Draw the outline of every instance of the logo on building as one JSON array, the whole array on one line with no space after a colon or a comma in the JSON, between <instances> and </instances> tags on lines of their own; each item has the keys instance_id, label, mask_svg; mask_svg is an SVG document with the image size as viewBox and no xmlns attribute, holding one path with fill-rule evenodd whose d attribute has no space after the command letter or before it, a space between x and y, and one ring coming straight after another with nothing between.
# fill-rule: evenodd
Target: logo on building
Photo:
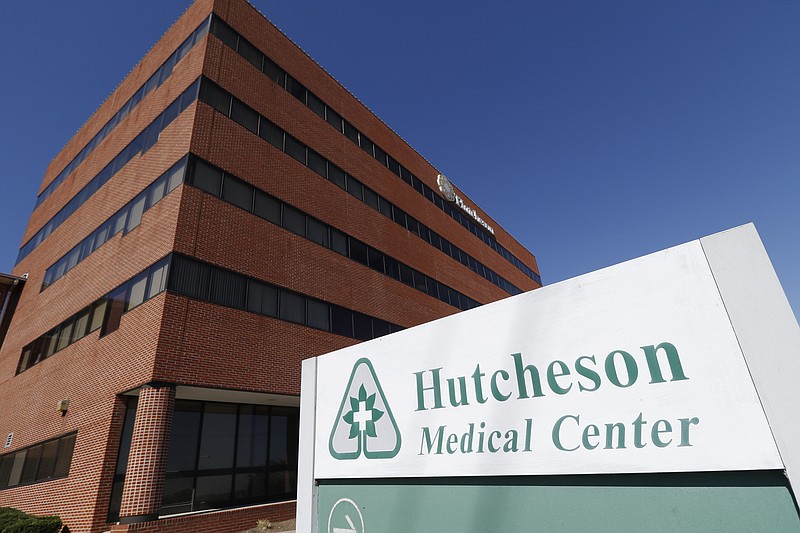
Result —
<instances>
[{"instance_id":1,"label":"logo on building","mask_svg":"<svg viewBox=\"0 0 800 533\"><path fill-rule=\"evenodd\" d=\"M439 189L447 200L454 203L472 218L481 226L494 236L494 228L482 219L476 210L465 203L462 198L457 195L451 181L440 173L437 178Z\"/></svg>"},{"instance_id":2,"label":"logo on building","mask_svg":"<svg viewBox=\"0 0 800 533\"><path fill-rule=\"evenodd\" d=\"M384 393L371 362L366 358L361 358L355 363L338 412L329 440L329 451L334 458L342 460L356 459L363 454L367 459L393 458L399 452L401 444L401 436Z\"/></svg>"},{"instance_id":3,"label":"logo on building","mask_svg":"<svg viewBox=\"0 0 800 533\"><path fill-rule=\"evenodd\" d=\"M437 182L440 190L444 196L448 201L453 202L456 200L456 194L452 184L443 174L439 174L437 178Z\"/></svg>"}]
</instances>

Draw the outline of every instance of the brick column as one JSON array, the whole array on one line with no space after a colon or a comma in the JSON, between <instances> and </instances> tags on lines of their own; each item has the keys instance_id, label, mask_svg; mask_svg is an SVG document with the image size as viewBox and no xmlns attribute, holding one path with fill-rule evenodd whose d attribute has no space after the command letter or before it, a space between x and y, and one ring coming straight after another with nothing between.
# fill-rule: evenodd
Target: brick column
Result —
<instances>
[{"instance_id":1,"label":"brick column","mask_svg":"<svg viewBox=\"0 0 800 533\"><path fill-rule=\"evenodd\" d=\"M175 399L175 385L160 383L151 383L142 387L140 391L121 503L120 516L120 523L126 524L157 520L162 501L170 434L172 425Z\"/></svg>"}]
</instances>

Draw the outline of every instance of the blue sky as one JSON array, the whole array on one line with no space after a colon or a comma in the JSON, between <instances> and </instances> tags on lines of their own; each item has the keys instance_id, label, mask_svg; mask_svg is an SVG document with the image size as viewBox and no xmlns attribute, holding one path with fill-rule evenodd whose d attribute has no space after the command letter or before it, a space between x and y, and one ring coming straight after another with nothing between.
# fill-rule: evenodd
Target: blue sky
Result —
<instances>
[{"instance_id":1,"label":"blue sky","mask_svg":"<svg viewBox=\"0 0 800 533\"><path fill-rule=\"evenodd\" d=\"M401 3L272 1L257 0L252 3L328 71L537 256L545 283L552 283L751 221L755 223L797 316L800 312L800 2L792 1L578 1L436 2L408 0ZM135 2L49 1L4 4L4 28L0 35L0 101L5 103L0 134L0 222L0 271L10 271L47 164L188 5L188 1L139 0Z\"/></svg>"}]
</instances>

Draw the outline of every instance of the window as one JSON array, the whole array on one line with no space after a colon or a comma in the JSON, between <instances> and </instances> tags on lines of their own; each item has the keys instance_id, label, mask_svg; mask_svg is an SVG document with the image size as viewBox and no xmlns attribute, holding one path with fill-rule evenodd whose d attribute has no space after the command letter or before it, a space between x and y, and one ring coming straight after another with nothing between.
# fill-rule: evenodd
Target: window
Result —
<instances>
[{"instance_id":1,"label":"window","mask_svg":"<svg viewBox=\"0 0 800 533\"><path fill-rule=\"evenodd\" d=\"M328 226L322 222L312 217L307 217L307 238L326 247L329 247Z\"/></svg>"},{"instance_id":2,"label":"window","mask_svg":"<svg viewBox=\"0 0 800 533\"><path fill-rule=\"evenodd\" d=\"M211 301L224 306L240 309L246 309L246 291L247 283L245 277L220 269L214 269L212 273L211 290Z\"/></svg>"},{"instance_id":3,"label":"window","mask_svg":"<svg viewBox=\"0 0 800 533\"><path fill-rule=\"evenodd\" d=\"M60 350L69 345L74 324L73 320L69 320L69 321L63 324L62 325L58 334L57 344L56 351ZM41 347L44 349L44 346Z\"/></svg>"},{"instance_id":4,"label":"window","mask_svg":"<svg viewBox=\"0 0 800 533\"><path fill-rule=\"evenodd\" d=\"M283 227L292 232L301 236L305 236L306 233L305 228L305 223L306 215L300 211L284 203L283 208Z\"/></svg>"},{"instance_id":5,"label":"window","mask_svg":"<svg viewBox=\"0 0 800 533\"><path fill-rule=\"evenodd\" d=\"M223 186L223 190L222 199L239 207L248 211L252 211L253 207L253 200L254 188L251 186L235 178L225 175Z\"/></svg>"},{"instance_id":6,"label":"window","mask_svg":"<svg viewBox=\"0 0 800 533\"><path fill-rule=\"evenodd\" d=\"M334 165L330 164L328 166L328 176L329 180L340 188L344 190L346 189L346 175L344 171Z\"/></svg>"},{"instance_id":7,"label":"window","mask_svg":"<svg viewBox=\"0 0 800 533\"><path fill-rule=\"evenodd\" d=\"M147 300L162 292L166 289L169 263L168 259L164 259L149 269L150 273L150 278L148 287Z\"/></svg>"},{"instance_id":8,"label":"window","mask_svg":"<svg viewBox=\"0 0 800 533\"><path fill-rule=\"evenodd\" d=\"M307 325L314 328L326 331L330 330L330 306L326 303L311 299L307 299Z\"/></svg>"},{"instance_id":9,"label":"window","mask_svg":"<svg viewBox=\"0 0 800 533\"><path fill-rule=\"evenodd\" d=\"M253 133L258 134L259 118L259 114L248 106L244 104L237 99L233 99L230 118L252 132Z\"/></svg>"},{"instance_id":10,"label":"window","mask_svg":"<svg viewBox=\"0 0 800 533\"><path fill-rule=\"evenodd\" d=\"M353 127L353 125L346 121L343 121L344 127L343 131L346 137L347 137L353 142L358 144L358 130Z\"/></svg>"},{"instance_id":11,"label":"window","mask_svg":"<svg viewBox=\"0 0 800 533\"><path fill-rule=\"evenodd\" d=\"M250 280L248 283L248 295L247 310L269 316L277 316L277 300L278 292L276 288L256 281Z\"/></svg>"},{"instance_id":12,"label":"window","mask_svg":"<svg viewBox=\"0 0 800 533\"><path fill-rule=\"evenodd\" d=\"M306 95L307 89L298 81L291 76L287 75L286 80L286 90L296 98L305 104L306 102Z\"/></svg>"},{"instance_id":13,"label":"window","mask_svg":"<svg viewBox=\"0 0 800 533\"><path fill-rule=\"evenodd\" d=\"M362 133L360 136L360 144L361 148L371 156L374 156L374 143ZM385 165L385 159L383 164Z\"/></svg>"},{"instance_id":14,"label":"window","mask_svg":"<svg viewBox=\"0 0 800 533\"><path fill-rule=\"evenodd\" d=\"M306 149L305 145L290 135L285 135L285 152L290 156L305 165L306 163Z\"/></svg>"},{"instance_id":15,"label":"window","mask_svg":"<svg viewBox=\"0 0 800 533\"><path fill-rule=\"evenodd\" d=\"M108 302L101 332L101 337L116 331L119 327L122 315L124 312L126 303L127 287L123 286L109 294Z\"/></svg>"},{"instance_id":16,"label":"window","mask_svg":"<svg viewBox=\"0 0 800 533\"><path fill-rule=\"evenodd\" d=\"M205 470L227 468L233 468L236 431L236 404L211 403L204 404L202 430L200 438L200 443L198 470Z\"/></svg>"},{"instance_id":17,"label":"window","mask_svg":"<svg viewBox=\"0 0 800 533\"><path fill-rule=\"evenodd\" d=\"M303 324L305 323L305 299L300 295L288 291L282 290L280 294L279 302L280 308L280 319Z\"/></svg>"},{"instance_id":18,"label":"window","mask_svg":"<svg viewBox=\"0 0 800 533\"><path fill-rule=\"evenodd\" d=\"M331 249L336 252L342 255L348 256L348 237L341 232L333 228L330 228L331 245Z\"/></svg>"},{"instance_id":19,"label":"window","mask_svg":"<svg viewBox=\"0 0 800 533\"><path fill-rule=\"evenodd\" d=\"M229 94L214 84L209 82L201 84L200 98L201 100L224 115L229 116L232 98Z\"/></svg>"},{"instance_id":20,"label":"window","mask_svg":"<svg viewBox=\"0 0 800 533\"><path fill-rule=\"evenodd\" d=\"M381 320L373 320L373 329L374 337L377 338L391 333L391 329L390 324L386 322Z\"/></svg>"},{"instance_id":21,"label":"window","mask_svg":"<svg viewBox=\"0 0 800 533\"><path fill-rule=\"evenodd\" d=\"M354 196L359 200L363 200L363 187L361 183L350 175L347 175L347 192Z\"/></svg>"},{"instance_id":22,"label":"window","mask_svg":"<svg viewBox=\"0 0 800 533\"><path fill-rule=\"evenodd\" d=\"M75 442L76 434L72 434L60 437L0 456L0 489L3 489L20 485L41 482L68 476Z\"/></svg>"},{"instance_id":23,"label":"window","mask_svg":"<svg viewBox=\"0 0 800 533\"><path fill-rule=\"evenodd\" d=\"M200 189L210 193L215 196L219 196L222 178L222 171L211 166L201 161L197 161L192 178L192 184Z\"/></svg>"},{"instance_id":24,"label":"window","mask_svg":"<svg viewBox=\"0 0 800 533\"><path fill-rule=\"evenodd\" d=\"M367 264L367 245L360 241L351 237L349 240L350 246L350 253L349 255L351 259L365 265Z\"/></svg>"},{"instance_id":25,"label":"window","mask_svg":"<svg viewBox=\"0 0 800 533\"><path fill-rule=\"evenodd\" d=\"M92 307L92 311L90 325L90 331L94 331L100 328L102 325L108 300L104 298L95 303Z\"/></svg>"},{"instance_id":26,"label":"window","mask_svg":"<svg viewBox=\"0 0 800 533\"><path fill-rule=\"evenodd\" d=\"M354 337L357 339L366 341L373 338L372 330L371 317L360 313L353 313Z\"/></svg>"},{"instance_id":27,"label":"window","mask_svg":"<svg viewBox=\"0 0 800 533\"><path fill-rule=\"evenodd\" d=\"M278 149L283 150L284 132L274 124L267 120L262 118L260 122L259 136L266 141Z\"/></svg>"},{"instance_id":28,"label":"window","mask_svg":"<svg viewBox=\"0 0 800 533\"><path fill-rule=\"evenodd\" d=\"M260 51L248 42L243 39L240 39L238 45L238 53L250 63L260 70L262 69L263 55Z\"/></svg>"},{"instance_id":29,"label":"window","mask_svg":"<svg viewBox=\"0 0 800 533\"><path fill-rule=\"evenodd\" d=\"M145 300L148 277L146 271L135 278L130 284L130 290L126 307L126 311L133 309L139 305Z\"/></svg>"},{"instance_id":30,"label":"window","mask_svg":"<svg viewBox=\"0 0 800 533\"><path fill-rule=\"evenodd\" d=\"M281 203L276 199L260 191L257 191L255 197L254 214L264 219L279 225L281 224Z\"/></svg>"},{"instance_id":31,"label":"window","mask_svg":"<svg viewBox=\"0 0 800 533\"><path fill-rule=\"evenodd\" d=\"M271 60L265 56L264 59L262 70L266 76L283 87L285 83L285 72Z\"/></svg>"},{"instance_id":32,"label":"window","mask_svg":"<svg viewBox=\"0 0 800 533\"><path fill-rule=\"evenodd\" d=\"M338 306L331 306L331 330L333 333L353 338L353 312L345 308Z\"/></svg>"},{"instance_id":33,"label":"window","mask_svg":"<svg viewBox=\"0 0 800 533\"><path fill-rule=\"evenodd\" d=\"M307 94L307 106L318 115L324 119L325 117L325 104L315 95L314 95L310 90Z\"/></svg>"},{"instance_id":34,"label":"window","mask_svg":"<svg viewBox=\"0 0 800 533\"><path fill-rule=\"evenodd\" d=\"M364 194L364 202L371 207L376 210L378 210L378 195L372 190L365 186L363 190Z\"/></svg>"},{"instance_id":35,"label":"window","mask_svg":"<svg viewBox=\"0 0 800 533\"><path fill-rule=\"evenodd\" d=\"M326 107L326 119L328 123L332 125L335 129L341 133L343 132L343 119L339 114L329 107Z\"/></svg>"},{"instance_id":36,"label":"window","mask_svg":"<svg viewBox=\"0 0 800 533\"><path fill-rule=\"evenodd\" d=\"M375 159L382 165L387 166L387 156L386 152L377 145L373 145Z\"/></svg>"},{"instance_id":37,"label":"window","mask_svg":"<svg viewBox=\"0 0 800 533\"><path fill-rule=\"evenodd\" d=\"M371 247L368 247L368 261L367 263L370 268L379 272L384 273L384 254L381 252Z\"/></svg>"},{"instance_id":38,"label":"window","mask_svg":"<svg viewBox=\"0 0 800 533\"><path fill-rule=\"evenodd\" d=\"M311 170L315 172L321 176L327 178L327 162L321 155L314 151L309 148L308 151L308 166Z\"/></svg>"},{"instance_id":39,"label":"window","mask_svg":"<svg viewBox=\"0 0 800 533\"><path fill-rule=\"evenodd\" d=\"M177 400L175 404L161 511L162 515L212 508L227 507L292 499L296 496L297 442L299 427L299 409L292 407L272 407L257 405ZM114 477L114 486L108 514L109 520L118 520L120 503L136 409L136 401L130 399L122 433L120 456Z\"/></svg>"},{"instance_id":40,"label":"window","mask_svg":"<svg viewBox=\"0 0 800 533\"><path fill-rule=\"evenodd\" d=\"M91 307L88 307L83 310L77 314L73 331L71 342L74 342L84 337L88 331L89 319L91 311Z\"/></svg>"}]
</instances>

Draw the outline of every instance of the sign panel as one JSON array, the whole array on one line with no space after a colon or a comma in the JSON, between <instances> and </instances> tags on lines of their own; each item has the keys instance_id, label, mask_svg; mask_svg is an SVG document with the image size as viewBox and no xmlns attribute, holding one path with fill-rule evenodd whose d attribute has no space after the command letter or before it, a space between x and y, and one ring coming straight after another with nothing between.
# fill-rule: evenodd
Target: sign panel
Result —
<instances>
[{"instance_id":1,"label":"sign panel","mask_svg":"<svg viewBox=\"0 0 800 533\"><path fill-rule=\"evenodd\" d=\"M783 465L737 339L700 242L696 241L317 358L313 476L317 479L352 478L615 473L782 469Z\"/></svg>"}]
</instances>

